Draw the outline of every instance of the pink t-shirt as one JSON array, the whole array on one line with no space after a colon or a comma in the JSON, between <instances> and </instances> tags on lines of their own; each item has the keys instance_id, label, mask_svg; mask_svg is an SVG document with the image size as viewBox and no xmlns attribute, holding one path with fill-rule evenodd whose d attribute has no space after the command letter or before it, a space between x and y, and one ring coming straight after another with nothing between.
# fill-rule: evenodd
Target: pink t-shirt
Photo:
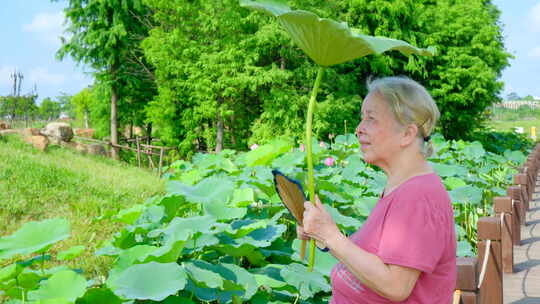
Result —
<instances>
[{"instance_id":1,"label":"pink t-shirt","mask_svg":"<svg viewBox=\"0 0 540 304\"><path fill-rule=\"evenodd\" d=\"M388 195L380 199L360 230L349 237L359 247L378 256L386 264L393 264L418 269L421 273L409 297L400 303L419 304L448 304L452 302L452 296L456 282L456 242L453 211L450 199L439 177L433 173L413 177L402 184ZM361 283L342 263L338 263L331 272L331 277L333 294L330 304L396 303L380 296Z\"/></svg>"}]
</instances>

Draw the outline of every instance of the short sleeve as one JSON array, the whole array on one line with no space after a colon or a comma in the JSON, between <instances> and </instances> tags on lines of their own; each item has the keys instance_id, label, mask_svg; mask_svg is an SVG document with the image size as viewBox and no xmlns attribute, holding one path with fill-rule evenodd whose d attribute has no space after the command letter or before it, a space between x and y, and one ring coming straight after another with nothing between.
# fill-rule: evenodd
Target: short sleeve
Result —
<instances>
[{"instance_id":1,"label":"short sleeve","mask_svg":"<svg viewBox=\"0 0 540 304\"><path fill-rule=\"evenodd\" d=\"M416 269L428 273L432 273L442 256L446 244L444 219L439 216L441 214L434 207L434 202L430 202L424 195L415 191L400 191L394 198L389 208L385 218L378 248L378 256L382 259L385 264L393 264Z\"/></svg>"}]
</instances>

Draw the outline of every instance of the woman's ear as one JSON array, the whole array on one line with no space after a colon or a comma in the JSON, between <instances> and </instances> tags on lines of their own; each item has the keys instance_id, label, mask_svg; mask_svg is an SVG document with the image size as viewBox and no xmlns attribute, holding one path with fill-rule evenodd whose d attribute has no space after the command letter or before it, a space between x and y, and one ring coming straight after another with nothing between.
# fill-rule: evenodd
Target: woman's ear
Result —
<instances>
[{"instance_id":1,"label":"woman's ear","mask_svg":"<svg viewBox=\"0 0 540 304\"><path fill-rule=\"evenodd\" d=\"M403 134L403 136L401 140L401 145L403 146L407 146L414 142L414 141L418 139L418 134L419 130L417 125L415 124L408 124L405 128Z\"/></svg>"}]
</instances>

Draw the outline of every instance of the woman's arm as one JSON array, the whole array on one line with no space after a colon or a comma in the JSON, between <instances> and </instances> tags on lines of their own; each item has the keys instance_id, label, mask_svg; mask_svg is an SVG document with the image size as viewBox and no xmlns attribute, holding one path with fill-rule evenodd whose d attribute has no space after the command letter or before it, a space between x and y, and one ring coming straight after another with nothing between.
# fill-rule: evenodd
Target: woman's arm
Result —
<instances>
[{"instance_id":1,"label":"woman's arm","mask_svg":"<svg viewBox=\"0 0 540 304\"><path fill-rule=\"evenodd\" d=\"M379 257L364 250L357 246L340 232L337 226L330 215L324 208L317 196L315 206L309 202L305 202L304 226L298 229L299 236L305 237L304 232L308 236L327 246L332 254L342 263L366 286L381 296L390 300L399 302L405 300L411 293L420 274L420 271L412 268L389 264L385 264Z\"/></svg>"},{"instance_id":2,"label":"woman's arm","mask_svg":"<svg viewBox=\"0 0 540 304\"><path fill-rule=\"evenodd\" d=\"M333 255L347 267L349 271L353 274L366 286L381 296L395 302L399 302L404 300L409 297L420 274L419 270L407 267L389 264L385 264L379 257L360 248L342 234L328 238L326 244Z\"/></svg>"}]
</instances>

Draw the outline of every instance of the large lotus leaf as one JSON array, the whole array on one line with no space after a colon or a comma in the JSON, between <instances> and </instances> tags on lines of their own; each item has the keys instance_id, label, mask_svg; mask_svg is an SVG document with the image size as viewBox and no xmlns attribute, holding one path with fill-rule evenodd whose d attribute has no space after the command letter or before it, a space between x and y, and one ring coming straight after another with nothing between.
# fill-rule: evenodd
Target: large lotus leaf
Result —
<instances>
[{"instance_id":1,"label":"large lotus leaf","mask_svg":"<svg viewBox=\"0 0 540 304\"><path fill-rule=\"evenodd\" d=\"M185 286L187 279L184 269L176 263L161 263L152 262L145 264L140 264L134 265L123 271L113 283L114 287L113 292L119 297L130 300L146 300L161 301L171 295L175 294Z\"/></svg>"},{"instance_id":2,"label":"large lotus leaf","mask_svg":"<svg viewBox=\"0 0 540 304\"><path fill-rule=\"evenodd\" d=\"M358 215L368 217L371 212L379 200L379 198L375 196L365 196L363 197L358 199L354 201L353 209Z\"/></svg>"},{"instance_id":3,"label":"large lotus leaf","mask_svg":"<svg viewBox=\"0 0 540 304\"><path fill-rule=\"evenodd\" d=\"M33 290L38 288L39 284L43 279L43 277L41 273L38 274L38 271L32 270L28 268L26 268L22 273L17 276L18 285L23 288L27 290ZM67 271L71 271L69 270L64 270Z\"/></svg>"},{"instance_id":4,"label":"large lotus leaf","mask_svg":"<svg viewBox=\"0 0 540 304\"><path fill-rule=\"evenodd\" d=\"M461 177L466 176L468 172L467 168L464 167L459 165L452 165L440 163L431 163L432 168L434 169L439 176L444 177L454 176Z\"/></svg>"},{"instance_id":5,"label":"large lotus leaf","mask_svg":"<svg viewBox=\"0 0 540 304\"><path fill-rule=\"evenodd\" d=\"M238 208L229 206L223 203L214 203L212 204L205 204L204 207L205 212L210 215L219 220L229 220L243 218L247 212L247 208L241 207L243 208Z\"/></svg>"},{"instance_id":6,"label":"large lotus leaf","mask_svg":"<svg viewBox=\"0 0 540 304\"><path fill-rule=\"evenodd\" d=\"M248 239L243 241L245 242L238 243L233 239L225 235L219 235L219 243L214 248L218 251L226 255L234 257L245 257L249 260L251 264L255 265L259 265L264 264L265 258L260 251L260 248L255 245L250 244Z\"/></svg>"},{"instance_id":7,"label":"large lotus leaf","mask_svg":"<svg viewBox=\"0 0 540 304\"><path fill-rule=\"evenodd\" d=\"M57 258L59 260L65 260L63 261L71 260L77 257L83 253L85 249L85 245L77 245L79 246L74 246L70 248L69 249L58 253Z\"/></svg>"},{"instance_id":8,"label":"large lotus leaf","mask_svg":"<svg viewBox=\"0 0 540 304\"><path fill-rule=\"evenodd\" d=\"M17 263L13 263L0 269L0 282L7 281L11 279L16 277L19 273L23 271L24 267Z\"/></svg>"},{"instance_id":9,"label":"large lotus leaf","mask_svg":"<svg viewBox=\"0 0 540 304\"><path fill-rule=\"evenodd\" d=\"M275 159L272 163L272 167L280 170L285 174L289 174L297 167L301 167L304 165L306 157L306 153L299 151L292 151L294 152L287 153Z\"/></svg>"},{"instance_id":10,"label":"large lotus leaf","mask_svg":"<svg viewBox=\"0 0 540 304\"><path fill-rule=\"evenodd\" d=\"M87 285L87 281L79 274L70 270L67 270L58 272L51 276L48 280L42 281L40 288L34 291L28 292L28 298L31 300L55 300L67 302L67 301L74 302L77 298L82 297L85 293Z\"/></svg>"},{"instance_id":11,"label":"large lotus leaf","mask_svg":"<svg viewBox=\"0 0 540 304\"><path fill-rule=\"evenodd\" d=\"M164 228L154 230L148 233L148 237L156 237L160 235L160 234L164 234L166 238L171 238L187 240L188 236L193 234L197 232L205 233L209 233L214 230L217 224L216 219L211 216L208 215L204 216L197 216L185 218L176 217Z\"/></svg>"},{"instance_id":12,"label":"large lotus leaf","mask_svg":"<svg viewBox=\"0 0 540 304\"><path fill-rule=\"evenodd\" d=\"M157 237L163 234L164 245L149 254L149 258L145 261L154 260L161 262L172 262L177 260L185 244L193 238L195 234L210 234L217 226L216 220L214 217L206 215L207 216L198 216L187 218L182 218L176 217L164 228L154 230L148 233L148 237Z\"/></svg>"},{"instance_id":13,"label":"large lotus leaf","mask_svg":"<svg viewBox=\"0 0 540 304\"><path fill-rule=\"evenodd\" d=\"M110 270L108 279L106 283L108 287L113 288L114 282L121 273L128 268L137 263L141 263L149 254L155 251L158 247L147 245L138 245L131 248L122 251L118 257L114 267Z\"/></svg>"},{"instance_id":14,"label":"large lotus leaf","mask_svg":"<svg viewBox=\"0 0 540 304\"><path fill-rule=\"evenodd\" d=\"M253 150L246 153L245 158L246 165L250 167L258 166L263 165L268 165L276 158L282 154L292 149L292 143L282 140L276 140L267 144L260 146Z\"/></svg>"},{"instance_id":15,"label":"large lotus leaf","mask_svg":"<svg viewBox=\"0 0 540 304\"><path fill-rule=\"evenodd\" d=\"M256 293L258 286L252 274L245 270L233 264L213 264L200 260L196 260L186 263L186 268L193 282L203 283L203 287L198 284L188 284L187 289L195 293L199 299L206 301L212 301L217 300L221 303L229 302L234 296L241 297L245 299L249 299Z\"/></svg>"},{"instance_id":16,"label":"large lotus leaf","mask_svg":"<svg viewBox=\"0 0 540 304\"><path fill-rule=\"evenodd\" d=\"M119 211L115 218L118 221L127 224L133 224L139 217L143 211L143 210L147 207L142 204L137 204L133 206Z\"/></svg>"},{"instance_id":17,"label":"large lotus leaf","mask_svg":"<svg viewBox=\"0 0 540 304\"><path fill-rule=\"evenodd\" d=\"M475 141L464 147L463 152L467 158L476 159L480 159L485 156L486 152L483 147L481 143L477 141Z\"/></svg>"},{"instance_id":18,"label":"large lotus leaf","mask_svg":"<svg viewBox=\"0 0 540 304\"><path fill-rule=\"evenodd\" d=\"M483 193L483 189L473 186L468 185L462 187L456 188L448 192L453 203L462 204L468 203L469 204L475 204L477 205L481 203Z\"/></svg>"},{"instance_id":19,"label":"large lotus leaf","mask_svg":"<svg viewBox=\"0 0 540 304\"><path fill-rule=\"evenodd\" d=\"M524 162L526 158L526 156L520 151L514 151L506 150L504 153L504 157L508 160L516 164L520 164Z\"/></svg>"},{"instance_id":20,"label":"large lotus leaf","mask_svg":"<svg viewBox=\"0 0 540 304\"><path fill-rule=\"evenodd\" d=\"M284 267L280 272L280 274L284 279L288 283L296 288L299 292L301 299L307 299L313 297L316 293L321 291L326 292L330 291L331 289L330 285L322 274L317 271L308 271L307 267L300 264L294 263Z\"/></svg>"},{"instance_id":21,"label":"large lotus leaf","mask_svg":"<svg viewBox=\"0 0 540 304\"><path fill-rule=\"evenodd\" d=\"M24 255L44 250L53 244L61 240L68 238L70 234L70 229L69 222L65 219L57 218L55 219L49 219L38 222L27 222L18 230L12 235L0 238L0 259L7 259L19 254Z\"/></svg>"},{"instance_id":22,"label":"large lotus leaf","mask_svg":"<svg viewBox=\"0 0 540 304\"><path fill-rule=\"evenodd\" d=\"M170 181L167 185L167 192L184 196L187 200L191 202L204 204L215 203L219 203L223 204L228 201L229 198L232 194L235 187L234 183L230 178L224 177L211 176L202 180L194 186L188 186L176 181Z\"/></svg>"},{"instance_id":23,"label":"large lotus leaf","mask_svg":"<svg viewBox=\"0 0 540 304\"><path fill-rule=\"evenodd\" d=\"M345 168L343 169L341 174L344 179L351 182L355 183L360 184L366 179L359 174L365 169L366 165L361 159L360 155L356 154L350 156L345 160L346 164Z\"/></svg>"},{"instance_id":24,"label":"large lotus leaf","mask_svg":"<svg viewBox=\"0 0 540 304\"><path fill-rule=\"evenodd\" d=\"M207 154L209 153L203 154L202 153L194 156L193 159L193 163L198 167L204 171L211 169L220 170L224 170L230 173L234 172L238 169L236 165L230 160L226 158L220 154Z\"/></svg>"},{"instance_id":25,"label":"large lotus leaf","mask_svg":"<svg viewBox=\"0 0 540 304\"><path fill-rule=\"evenodd\" d=\"M453 178L452 176L447 178L443 181L448 190L452 190L456 188L462 187L467 185L467 183L462 179L454 177Z\"/></svg>"},{"instance_id":26,"label":"large lotus leaf","mask_svg":"<svg viewBox=\"0 0 540 304\"><path fill-rule=\"evenodd\" d=\"M289 34L294 42L311 58L318 64L322 66L330 66L372 54L379 54L391 50L397 50L406 55L414 54L431 56L435 53L435 48L422 49L415 47L403 41L384 37L375 37L361 34L352 29L345 23L340 23L330 19L320 18L315 14L307 11L298 10L292 11L284 1L268 0L251 1L247 0L240 0L241 6L266 12L277 17L281 24Z\"/></svg>"},{"instance_id":27,"label":"large lotus leaf","mask_svg":"<svg viewBox=\"0 0 540 304\"><path fill-rule=\"evenodd\" d=\"M253 188L246 187L248 188L243 188L235 189L233 195L232 202L231 200L231 205L238 207L246 207L250 204L254 202L255 198L255 196Z\"/></svg>"},{"instance_id":28,"label":"large lotus leaf","mask_svg":"<svg viewBox=\"0 0 540 304\"><path fill-rule=\"evenodd\" d=\"M183 264L184 267L187 273L192 280L200 284L203 284L204 287L213 288L223 288L224 279L222 278L220 274L205 268L209 268L206 262L200 261L191 261Z\"/></svg>"},{"instance_id":29,"label":"large lotus leaf","mask_svg":"<svg viewBox=\"0 0 540 304\"><path fill-rule=\"evenodd\" d=\"M245 269L233 264L224 264L226 263L220 265L234 273L234 278L226 275L224 276L229 280L233 281L237 284L243 287L245 290L242 296L242 298L246 299L250 299L257 291L258 287L257 281L256 281L254 276Z\"/></svg>"},{"instance_id":30,"label":"large lotus leaf","mask_svg":"<svg viewBox=\"0 0 540 304\"><path fill-rule=\"evenodd\" d=\"M324 205L325 209L331 214L333 219L335 222L337 224L344 228L352 228L353 230L357 230L362 224L362 222L352 217L347 216L343 215L335 208L329 205Z\"/></svg>"},{"instance_id":31,"label":"large lotus leaf","mask_svg":"<svg viewBox=\"0 0 540 304\"><path fill-rule=\"evenodd\" d=\"M97 304L95 303L104 304L121 304L123 301L119 298L110 290L106 288L92 288L87 290L83 297L78 299L76 303L79 304Z\"/></svg>"}]
</instances>

